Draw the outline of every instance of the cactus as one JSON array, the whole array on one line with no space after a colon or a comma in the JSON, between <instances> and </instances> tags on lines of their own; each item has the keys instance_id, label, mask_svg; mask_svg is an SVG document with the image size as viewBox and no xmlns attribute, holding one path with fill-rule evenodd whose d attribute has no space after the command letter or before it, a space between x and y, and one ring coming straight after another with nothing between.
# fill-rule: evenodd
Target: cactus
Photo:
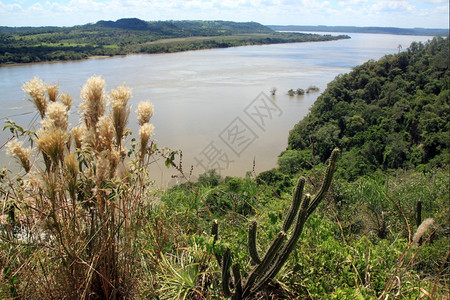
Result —
<instances>
[{"instance_id":1,"label":"cactus","mask_svg":"<svg viewBox=\"0 0 450 300\"><path fill-rule=\"evenodd\" d=\"M223 256L215 255L222 270L222 287L224 295L233 299L246 299L251 297L273 279L283 266L287 260L290 254L297 245L298 240L302 232L307 219L325 197L330 187L339 150L335 148L330 157L328 166L319 192L313 198L307 193L303 198L303 191L305 183L305 177L300 177L298 181L294 192L291 206L286 215L282 230L277 235L262 258L258 255L256 244L257 222L253 221L249 224L248 237L248 249L252 262L254 265L246 279L241 278L241 272L236 264L232 266L232 274L234 285L234 292L230 288L230 282L231 276L230 272L231 260L231 252L228 247ZM218 222L214 219L212 227L212 234L214 237L214 245L217 239L218 233ZM286 242L287 233L295 222L294 228Z\"/></svg>"}]
</instances>

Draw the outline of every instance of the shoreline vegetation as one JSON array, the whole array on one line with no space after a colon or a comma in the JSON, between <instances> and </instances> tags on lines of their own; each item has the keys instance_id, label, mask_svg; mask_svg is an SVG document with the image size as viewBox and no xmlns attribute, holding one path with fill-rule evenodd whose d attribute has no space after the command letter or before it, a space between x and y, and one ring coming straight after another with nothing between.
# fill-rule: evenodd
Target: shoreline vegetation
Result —
<instances>
[{"instance_id":1,"label":"shoreline vegetation","mask_svg":"<svg viewBox=\"0 0 450 300\"><path fill-rule=\"evenodd\" d=\"M170 53L195 50L234 47L239 46L303 42L328 41L351 38L347 35L326 35L283 32L277 32L265 26L255 22L203 21L163 21L149 22L134 18L111 21L100 21L96 23L70 27L0 27L0 65L22 63L32 63L46 61L56 61L77 60L94 57L134 54L140 54Z\"/></svg>"}]
</instances>

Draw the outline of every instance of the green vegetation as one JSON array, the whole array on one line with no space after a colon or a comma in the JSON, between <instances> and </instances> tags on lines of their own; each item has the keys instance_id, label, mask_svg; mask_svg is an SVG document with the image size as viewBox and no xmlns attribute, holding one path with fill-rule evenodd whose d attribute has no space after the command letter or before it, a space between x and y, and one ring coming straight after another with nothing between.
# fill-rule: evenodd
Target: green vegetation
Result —
<instances>
[{"instance_id":1,"label":"green vegetation","mask_svg":"<svg viewBox=\"0 0 450 300\"><path fill-rule=\"evenodd\" d=\"M332 82L312 107L310 114L297 124L289 134L289 149L302 152L306 149L312 150L313 160L325 161L335 146L342 149L343 157L339 172L346 178L353 180L360 176L371 174L377 170L383 171L400 168L428 171L448 164L449 160L450 114L449 93L449 40L438 37L425 44L414 42L408 50L395 55L388 55L376 62L370 61L356 68L349 74L340 75Z\"/></svg>"},{"instance_id":2,"label":"green vegetation","mask_svg":"<svg viewBox=\"0 0 450 300\"><path fill-rule=\"evenodd\" d=\"M254 22L241 23L224 21L164 21L148 22L138 19L122 19L115 21L100 21L94 24L70 27L21 27L17 28L7 27L0 27L0 64L13 63L24 63L57 60L73 60L96 56L106 56L136 53L167 53L212 48L220 48L249 45L335 40L350 37L342 35L338 36L275 32L267 27Z\"/></svg>"},{"instance_id":3,"label":"green vegetation","mask_svg":"<svg viewBox=\"0 0 450 300\"><path fill-rule=\"evenodd\" d=\"M290 89L288 90L287 94L292 97L293 96L295 95L300 96L304 95L306 93L317 92L319 91L319 88L315 86L309 86L306 91L305 90L301 88L297 88L296 90ZM273 94L271 90L272 95L274 95L274 92Z\"/></svg>"},{"instance_id":4,"label":"green vegetation","mask_svg":"<svg viewBox=\"0 0 450 300\"><path fill-rule=\"evenodd\" d=\"M345 26L328 26L322 25L316 26L294 25L268 25L267 27L277 31L301 31L324 32L333 32L356 33L365 33L386 34L409 35L437 36L446 36L450 33L448 29L438 29L416 28L407 28L385 27L367 27Z\"/></svg>"},{"instance_id":5,"label":"green vegetation","mask_svg":"<svg viewBox=\"0 0 450 300\"><path fill-rule=\"evenodd\" d=\"M56 86L44 84L37 78L23 85L42 118L40 130L27 130L12 122L5 126L13 135L7 151L23 166L19 175L3 169L0 174L1 209L0 214L0 299L40 298L123 299L228 299L230 294L235 299L443 299L449 295L450 256L449 163L448 155L449 119L448 39L436 38L426 44L413 43L407 51L363 64L348 74L337 77L317 100L308 116L297 124L290 134L288 149L279 155L277 168L260 173L248 172L244 178L221 177L214 169L202 174L197 182L188 182L165 191L157 191L148 180L152 161L161 159L188 178L175 152L156 146L151 139L153 128L149 121L154 112L151 103L138 105L139 138L133 140L126 126L130 111L127 102L131 95L124 85L110 92L111 101L108 115L105 100L104 81L97 77L90 78L82 90L81 125L69 130L66 118L72 101L68 94L60 94ZM342 147L337 161L333 146ZM336 161L336 169L331 182L331 172ZM302 194L303 190L311 192L314 197Z\"/></svg>"}]
</instances>

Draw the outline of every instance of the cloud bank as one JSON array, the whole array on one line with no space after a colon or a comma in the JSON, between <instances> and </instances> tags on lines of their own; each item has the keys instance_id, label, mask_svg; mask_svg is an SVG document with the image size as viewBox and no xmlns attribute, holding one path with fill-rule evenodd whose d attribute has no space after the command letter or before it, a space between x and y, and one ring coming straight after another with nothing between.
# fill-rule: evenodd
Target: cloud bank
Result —
<instances>
[{"instance_id":1,"label":"cloud bank","mask_svg":"<svg viewBox=\"0 0 450 300\"><path fill-rule=\"evenodd\" d=\"M136 17L145 20L215 20L254 21L269 25L331 25L376 26L442 28L448 28L449 20L449 5L447 0L420 0L414 1L392 0L387 1L361 0L346 0L334 1L312 0L155 0L55 0L34 1L24 0L8 1L0 0L0 25L7 26L41 26L48 25L65 26L80 25L101 20L114 20L126 17Z\"/></svg>"}]
</instances>

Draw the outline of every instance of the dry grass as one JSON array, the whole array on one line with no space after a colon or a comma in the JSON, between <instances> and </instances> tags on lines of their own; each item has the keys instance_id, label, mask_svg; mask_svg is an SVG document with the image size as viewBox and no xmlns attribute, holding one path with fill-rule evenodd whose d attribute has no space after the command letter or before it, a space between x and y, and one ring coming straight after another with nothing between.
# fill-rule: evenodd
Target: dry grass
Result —
<instances>
[{"instance_id":1,"label":"dry grass","mask_svg":"<svg viewBox=\"0 0 450 300\"><path fill-rule=\"evenodd\" d=\"M131 97L131 91L125 86L120 86L109 95L104 91L105 81L100 77L91 77L81 91L82 102L80 106L81 125L70 129L67 121L72 98L66 94L59 95L59 88L54 85L44 85L40 79L35 78L25 84L24 89L30 96L40 114L42 128L36 131L35 143L37 147L35 157L31 158L31 150L18 141L10 142L8 152L19 161L25 172L14 177L2 176L1 192L4 201L1 214L9 215L5 229L1 231L0 264L4 271L0 281L0 291L9 291L9 297L16 298L122 299L131 297L136 291L137 262L140 250L135 242L138 224L142 216L145 198L152 187L149 180L145 163L154 152L147 149L153 129L148 116L140 131L141 140L139 153L131 154L130 159L124 154L128 152L122 145L130 111L128 101ZM108 97L111 101L110 114L105 114ZM0 298L7 297L0 292Z\"/></svg>"}]
</instances>

